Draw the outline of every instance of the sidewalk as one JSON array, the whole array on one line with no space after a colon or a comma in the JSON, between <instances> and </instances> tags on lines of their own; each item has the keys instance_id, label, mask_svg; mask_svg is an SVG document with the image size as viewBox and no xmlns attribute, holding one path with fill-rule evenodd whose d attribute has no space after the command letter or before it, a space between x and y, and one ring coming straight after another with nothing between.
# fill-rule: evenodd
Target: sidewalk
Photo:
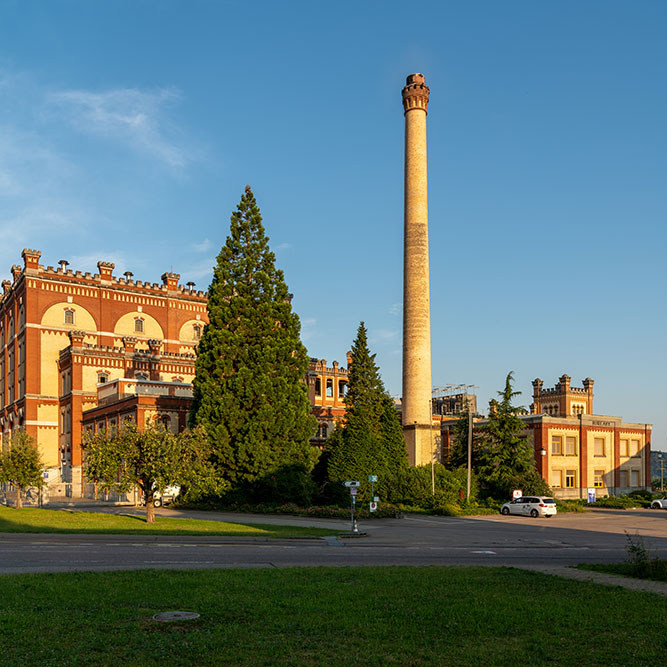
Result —
<instances>
[{"instance_id":1,"label":"sidewalk","mask_svg":"<svg viewBox=\"0 0 667 667\"><path fill-rule=\"evenodd\" d=\"M667 583L656 581L637 579L616 575L596 572L568 567L540 566L525 566L515 565L516 569L523 569L580 581L587 581L603 585L612 586L619 586L631 590L653 593L667 598Z\"/></svg>"}]
</instances>

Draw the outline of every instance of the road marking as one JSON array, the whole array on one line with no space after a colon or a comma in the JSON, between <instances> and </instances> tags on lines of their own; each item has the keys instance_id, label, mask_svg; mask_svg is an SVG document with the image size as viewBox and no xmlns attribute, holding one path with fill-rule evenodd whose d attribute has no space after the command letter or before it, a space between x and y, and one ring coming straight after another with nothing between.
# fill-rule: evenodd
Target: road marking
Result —
<instances>
[{"instance_id":1,"label":"road marking","mask_svg":"<svg viewBox=\"0 0 667 667\"><path fill-rule=\"evenodd\" d=\"M469 553L476 554L481 554L496 555L498 554L494 551L486 550L478 550L476 551L472 551Z\"/></svg>"}]
</instances>

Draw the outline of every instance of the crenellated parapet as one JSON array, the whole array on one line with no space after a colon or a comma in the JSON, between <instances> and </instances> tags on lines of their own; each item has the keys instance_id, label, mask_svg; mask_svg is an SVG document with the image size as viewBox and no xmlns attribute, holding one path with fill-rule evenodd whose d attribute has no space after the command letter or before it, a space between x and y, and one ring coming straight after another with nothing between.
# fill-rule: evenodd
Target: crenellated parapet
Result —
<instances>
[{"instance_id":1,"label":"crenellated parapet","mask_svg":"<svg viewBox=\"0 0 667 667\"><path fill-rule=\"evenodd\" d=\"M425 83L424 75L420 73L416 73L408 76L406 80L406 84L402 91L403 104L405 113L414 109L421 109L427 112L430 93L430 89Z\"/></svg>"},{"instance_id":2,"label":"crenellated parapet","mask_svg":"<svg viewBox=\"0 0 667 667\"><path fill-rule=\"evenodd\" d=\"M133 274L128 271L122 276L114 276L115 263L101 260L97 263L98 273L85 272L70 269L68 260L59 260L57 268L52 265L44 266L39 263L42 254L40 250L24 248L21 254L24 264L22 268L19 264L11 266L12 280L3 282L3 292L0 296L3 298L14 291L21 282L22 276L39 279L89 288L101 287L125 292L129 291L147 296L170 297L183 298L204 304L208 296L206 291L194 289L195 282L190 281L185 285L179 284L180 274L171 272L164 273L161 277L162 283L132 279Z\"/></svg>"}]
</instances>

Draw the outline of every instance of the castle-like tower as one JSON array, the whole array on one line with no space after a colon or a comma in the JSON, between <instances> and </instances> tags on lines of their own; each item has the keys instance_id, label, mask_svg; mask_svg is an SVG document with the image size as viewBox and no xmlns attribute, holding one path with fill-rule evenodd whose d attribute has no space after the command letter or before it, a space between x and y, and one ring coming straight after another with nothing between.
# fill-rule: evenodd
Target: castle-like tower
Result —
<instances>
[{"instance_id":1,"label":"castle-like tower","mask_svg":"<svg viewBox=\"0 0 667 667\"><path fill-rule=\"evenodd\" d=\"M410 465L418 465L431 462L433 455L432 437L430 311L429 274L428 217L426 118L430 91L422 74L416 73L408 76L402 92L405 120L404 280L403 311L403 370L402 393L402 421Z\"/></svg>"}]
</instances>

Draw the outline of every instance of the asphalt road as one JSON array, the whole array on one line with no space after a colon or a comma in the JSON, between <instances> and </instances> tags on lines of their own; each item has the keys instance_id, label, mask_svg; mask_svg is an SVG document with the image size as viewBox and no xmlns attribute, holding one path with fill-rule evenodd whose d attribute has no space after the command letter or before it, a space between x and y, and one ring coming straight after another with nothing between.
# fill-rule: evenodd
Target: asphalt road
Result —
<instances>
[{"instance_id":1,"label":"asphalt road","mask_svg":"<svg viewBox=\"0 0 667 667\"><path fill-rule=\"evenodd\" d=\"M359 528L364 534L358 537L278 540L251 538L91 535L0 534L0 573L95 570L232 568L314 566L391 565L466 565L555 566L589 562L615 562L626 558L627 534L640 537L653 556L667 559L667 511L633 510L625 511L598 510L582 514L563 514L547 519L492 516L464 518L409 516L402 519L361 522ZM158 514L218 520L232 520L242 523L281 523L291 525L312 525L348 529L349 522L270 515L254 515L201 512L185 512L161 509ZM106 511L133 513L129 508L110 508Z\"/></svg>"}]
</instances>

